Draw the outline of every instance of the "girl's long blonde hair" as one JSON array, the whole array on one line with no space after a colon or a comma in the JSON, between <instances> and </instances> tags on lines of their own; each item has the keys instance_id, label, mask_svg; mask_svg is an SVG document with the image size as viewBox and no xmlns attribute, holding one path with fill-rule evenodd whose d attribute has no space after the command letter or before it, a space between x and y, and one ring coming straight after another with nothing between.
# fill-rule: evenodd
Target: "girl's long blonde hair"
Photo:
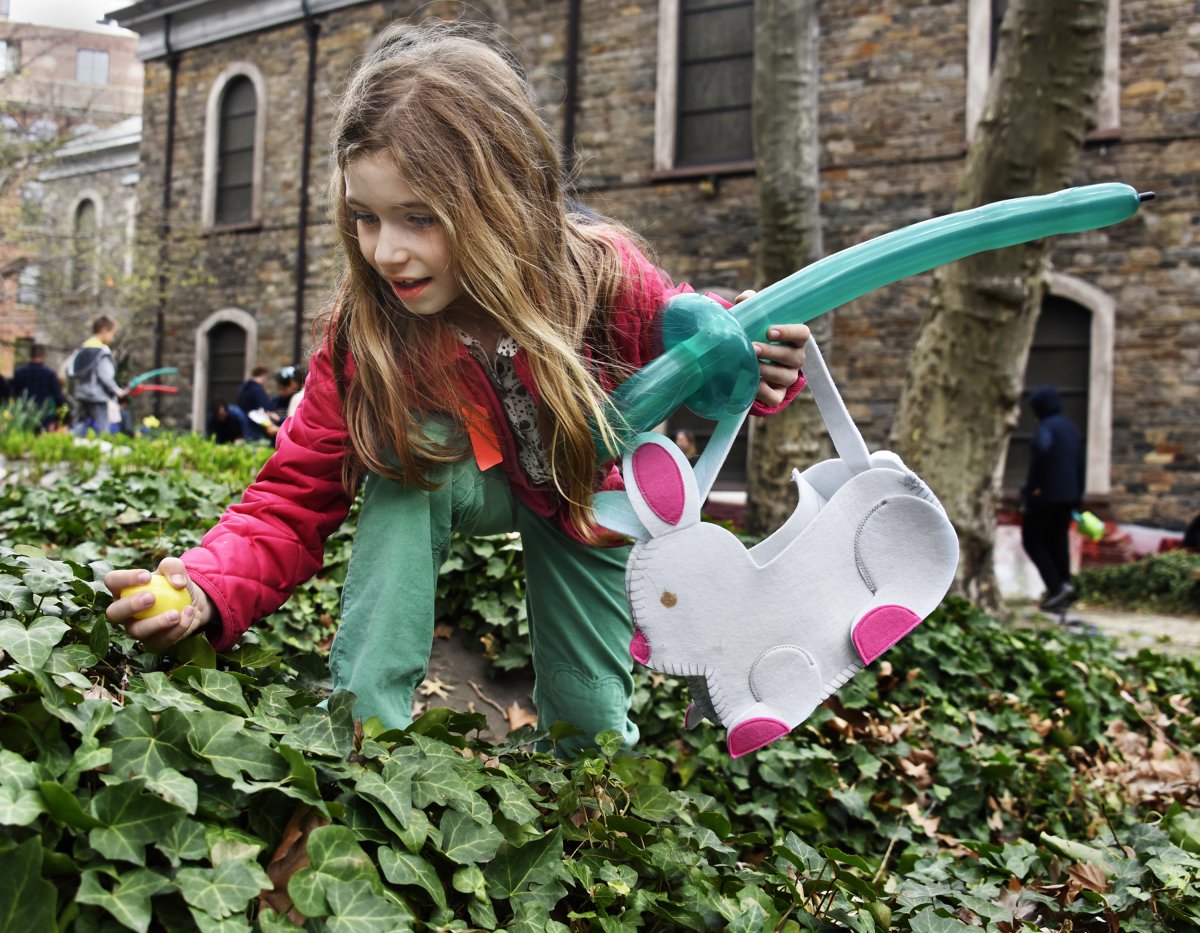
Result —
<instances>
[{"instance_id":1,"label":"girl's long blonde hair","mask_svg":"<svg viewBox=\"0 0 1200 933\"><path fill-rule=\"evenodd\" d=\"M580 353L587 346L596 366L611 365L612 352L603 327L621 286L624 269L615 239L634 235L610 223L596 224L568 211L558 154L519 70L496 48L441 23L393 27L353 76L343 99L333 136L335 162L329 194L348 265L326 317L354 457L348 460L348 484L365 469L427 490L435 485L430 472L467 454L453 334L440 318L422 319L410 314L359 252L354 216L345 203L345 168L355 159L384 152L445 229L462 288L525 351L550 432L543 440L554 481L574 527L588 537L595 532L589 514L598 468L591 423L608 431L598 373ZM461 429L447 444L431 441L421 427L434 412L449 419ZM347 350L356 366L353 378L344 370Z\"/></svg>"}]
</instances>

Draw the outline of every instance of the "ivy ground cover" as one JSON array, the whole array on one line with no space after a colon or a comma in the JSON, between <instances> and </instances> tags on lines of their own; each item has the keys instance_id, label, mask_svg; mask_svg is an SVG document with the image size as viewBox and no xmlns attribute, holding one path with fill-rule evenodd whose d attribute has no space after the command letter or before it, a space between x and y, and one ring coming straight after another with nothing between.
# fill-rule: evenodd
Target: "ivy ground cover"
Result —
<instances>
[{"instance_id":1,"label":"ivy ground cover","mask_svg":"<svg viewBox=\"0 0 1200 933\"><path fill-rule=\"evenodd\" d=\"M715 732L679 728L686 700L679 683L641 672L635 702L644 741L632 755L619 752L615 735L600 735L595 752L565 763L551 753L562 726L527 729L499 743L480 741L481 715L435 708L403 732L355 721L350 696L325 691L324 652L334 628L352 521L329 541L327 570L231 654L218 656L200 639L167 656L148 656L103 618L109 597L98 581L110 565L146 565L195 541L252 476L265 451L216 451L195 440L163 438L104 453L54 440L8 438L0 504L0 930L376 931L505 929L538 931L729 930L1183 930L1200 928L1200 674L1194 659L1149 651L1123 655L1112 642L1055 630L1011 630L963 601L951 600L892 652L858 676L791 737L744 759L729 761ZM482 649L506 668L523 664L519 542L502 539L457 545L440 594L449 620L483 639Z\"/></svg>"}]
</instances>

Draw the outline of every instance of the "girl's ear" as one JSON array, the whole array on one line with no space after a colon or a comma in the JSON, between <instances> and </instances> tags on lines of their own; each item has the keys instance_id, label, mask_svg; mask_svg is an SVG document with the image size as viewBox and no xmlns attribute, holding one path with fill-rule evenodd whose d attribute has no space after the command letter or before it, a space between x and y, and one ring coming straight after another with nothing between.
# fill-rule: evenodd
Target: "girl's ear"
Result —
<instances>
[{"instance_id":1,"label":"girl's ear","mask_svg":"<svg viewBox=\"0 0 1200 933\"><path fill-rule=\"evenodd\" d=\"M700 520L700 500L692 470L685 456L669 438L654 432L638 434L635 448L625 455L623 473L631 506L639 519L653 538L695 524Z\"/></svg>"}]
</instances>

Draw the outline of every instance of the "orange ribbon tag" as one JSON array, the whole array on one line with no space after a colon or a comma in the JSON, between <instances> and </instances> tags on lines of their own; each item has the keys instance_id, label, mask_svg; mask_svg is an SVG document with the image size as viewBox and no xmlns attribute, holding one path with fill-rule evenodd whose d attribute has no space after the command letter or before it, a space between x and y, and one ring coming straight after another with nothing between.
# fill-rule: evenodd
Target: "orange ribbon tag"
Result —
<instances>
[{"instance_id":1,"label":"orange ribbon tag","mask_svg":"<svg viewBox=\"0 0 1200 933\"><path fill-rule=\"evenodd\" d=\"M474 456L480 470L484 471L501 462L503 458L496 432L486 411L478 406L464 402L461 410L466 423Z\"/></svg>"}]
</instances>

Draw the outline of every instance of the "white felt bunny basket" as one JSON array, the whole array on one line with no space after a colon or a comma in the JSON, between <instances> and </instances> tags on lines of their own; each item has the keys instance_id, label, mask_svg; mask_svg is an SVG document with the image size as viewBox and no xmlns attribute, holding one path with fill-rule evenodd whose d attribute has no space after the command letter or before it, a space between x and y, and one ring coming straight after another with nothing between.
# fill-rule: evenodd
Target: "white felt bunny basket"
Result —
<instances>
[{"instance_id":1,"label":"white felt bunny basket","mask_svg":"<svg viewBox=\"0 0 1200 933\"><path fill-rule=\"evenodd\" d=\"M844 404L814 341L807 343L804 374L839 457L792 474L800 496L795 511L780 529L749 550L726 528L700 520L702 504L745 416L720 422L694 469L670 439L654 431L640 434L624 461L626 491L597 494L596 517L603 526L636 539L627 565L626 586L636 632L629 648L635 659L652 670L687 678L693 699L684 724L692 729L703 717L726 727L729 755L739 758L789 733L860 670L909 633L937 607L953 581L958 559L958 539L939 501L921 479L891 451L870 452Z\"/></svg>"}]
</instances>

